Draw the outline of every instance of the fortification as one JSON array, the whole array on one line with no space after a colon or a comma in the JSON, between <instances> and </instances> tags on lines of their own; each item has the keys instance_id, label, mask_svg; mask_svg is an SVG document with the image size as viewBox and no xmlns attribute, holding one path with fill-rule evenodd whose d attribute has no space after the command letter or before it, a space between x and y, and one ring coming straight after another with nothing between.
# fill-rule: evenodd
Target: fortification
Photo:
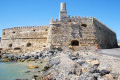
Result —
<instances>
[{"instance_id":1,"label":"fortification","mask_svg":"<svg viewBox=\"0 0 120 80\"><path fill-rule=\"evenodd\" d=\"M97 45L100 48L111 48L118 47L116 38L116 34L104 24L95 18L92 17L72 16L73 17L67 16L66 3L61 3L60 16L59 15L60 20L55 20L51 19L50 21L50 25L48 26L39 26L21 27L17 27L8 29L4 29L2 32L2 37L1 42L2 52L7 53L22 53L38 51L44 50L44 49L52 47L56 47L56 48L60 47L64 49L78 50L89 49L95 49Z\"/></svg>"}]
</instances>

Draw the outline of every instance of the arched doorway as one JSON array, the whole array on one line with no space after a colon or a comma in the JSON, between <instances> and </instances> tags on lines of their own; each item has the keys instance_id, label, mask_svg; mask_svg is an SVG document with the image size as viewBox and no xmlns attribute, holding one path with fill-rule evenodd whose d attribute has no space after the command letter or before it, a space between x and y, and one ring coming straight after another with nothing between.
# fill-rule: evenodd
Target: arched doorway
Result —
<instances>
[{"instance_id":1,"label":"arched doorway","mask_svg":"<svg viewBox=\"0 0 120 80\"><path fill-rule=\"evenodd\" d=\"M71 46L79 46L79 42L80 41L75 40L71 41Z\"/></svg>"}]
</instances>

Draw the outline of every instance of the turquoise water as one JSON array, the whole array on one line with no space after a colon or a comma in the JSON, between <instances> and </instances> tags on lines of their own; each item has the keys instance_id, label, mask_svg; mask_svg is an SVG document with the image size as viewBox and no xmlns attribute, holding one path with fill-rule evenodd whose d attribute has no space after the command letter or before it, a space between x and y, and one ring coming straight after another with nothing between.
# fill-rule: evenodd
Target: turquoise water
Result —
<instances>
[{"instance_id":1,"label":"turquoise water","mask_svg":"<svg viewBox=\"0 0 120 80\"><path fill-rule=\"evenodd\" d=\"M26 66L29 65L24 63L20 62L22 63L12 62L4 63L0 62L0 80L9 80L22 79L30 79L32 75L32 73L31 72L29 73L24 73L27 71L32 71L29 69L28 70Z\"/></svg>"}]
</instances>

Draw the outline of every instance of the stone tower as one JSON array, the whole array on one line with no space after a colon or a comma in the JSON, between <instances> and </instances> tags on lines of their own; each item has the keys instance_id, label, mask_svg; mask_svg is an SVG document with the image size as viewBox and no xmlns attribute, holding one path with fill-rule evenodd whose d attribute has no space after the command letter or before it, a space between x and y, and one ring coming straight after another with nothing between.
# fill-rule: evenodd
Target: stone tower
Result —
<instances>
[{"instance_id":1,"label":"stone tower","mask_svg":"<svg viewBox=\"0 0 120 80\"><path fill-rule=\"evenodd\" d=\"M60 21L66 21L67 19L67 14L66 7L66 3L61 3L60 16L59 15Z\"/></svg>"}]
</instances>

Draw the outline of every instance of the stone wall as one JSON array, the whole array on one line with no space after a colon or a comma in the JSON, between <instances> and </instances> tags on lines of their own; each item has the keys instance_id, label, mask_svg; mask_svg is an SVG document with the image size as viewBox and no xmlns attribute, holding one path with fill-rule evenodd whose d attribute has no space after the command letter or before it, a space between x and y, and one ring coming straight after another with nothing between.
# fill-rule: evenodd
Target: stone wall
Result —
<instances>
[{"instance_id":1,"label":"stone wall","mask_svg":"<svg viewBox=\"0 0 120 80\"><path fill-rule=\"evenodd\" d=\"M72 44L73 41L78 41L79 43L78 47L77 45L76 48L79 50L86 48L88 49L95 48L96 46L96 38L94 32L95 34L95 30L93 26L93 19L92 17L88 18L90 17L85 18L87 17L68 17L68 21L63 22L55 20L56 21L52 20L51 19L50 25L50 29L49 27L50 31L47 33L49 33L48 42L49 48L51 45L57 47L65 46L71 48L69 47L74 47Z\"/></svg>"},{"instance_id":2,"label":"stone wall","mask_svg":"<svg viewBox=\"0 0 120 80\"><path fill-rule=\"evenodd\" d=\"M30 27L19 27L7 29L4 29L2 32L2 36L1 45L3 49L2 52L8 52L17 53L21 52L19 53L26 52L31 52L43 50L46 46L46 45L48 30L49 27L45 26L42 27L40 26L35 27L37 26L34 27L32 26Z\"/></svg>"},{"instance_id":3,"label":"stone wall","mask_svg":"<svg viewBox=\"0 0 120 80\"><path fill-rule=\"evenodd\" d=\"M110 29L104 24L95 18L93 18L93 21L96 32L95 35L97 39L97 42L99 46L99 48L113 48L118 47L117 43L116 36L115 32L114 32Z\"/></svg>"}]
</instances>

